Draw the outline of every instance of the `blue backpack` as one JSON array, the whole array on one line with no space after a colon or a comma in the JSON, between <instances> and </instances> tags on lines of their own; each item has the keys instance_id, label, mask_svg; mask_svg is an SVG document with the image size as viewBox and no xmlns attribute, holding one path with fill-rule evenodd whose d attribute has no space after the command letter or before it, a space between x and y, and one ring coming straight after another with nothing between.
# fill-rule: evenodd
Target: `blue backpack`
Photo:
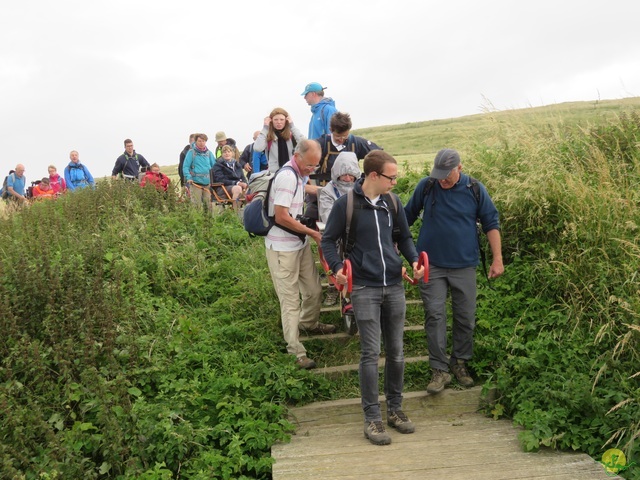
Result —
<instances>
[{"instance_id":1,"label":"blue backpack","mask_svg":"<svg viewBox=\"0 0 640 480\"><path fill-rule=\"evenodd\" d=\"M279 172L285 169L290 169L296 176L297 181L298 175L292 167L286 166L274 173L267 171L256 173L252 175L249 184L248 202L244 210L243 217L243 224L246 231L252 236L266 236L274 225L276 225L274 216L268 216L268 209L270 193L272 184ZM299 236L300 234L278 225L279 227L288 232ZM296 182L295 196L298 187Z\"/></svg>"}]
</instances>

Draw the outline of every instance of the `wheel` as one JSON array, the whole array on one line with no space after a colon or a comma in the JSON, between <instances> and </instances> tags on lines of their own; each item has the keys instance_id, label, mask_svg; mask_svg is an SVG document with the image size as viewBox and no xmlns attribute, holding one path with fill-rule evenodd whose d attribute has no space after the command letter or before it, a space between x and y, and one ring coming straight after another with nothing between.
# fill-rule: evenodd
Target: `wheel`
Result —
<instances>
[{"instance_id":1,"label":"wheel","mask_svg":"<svg viewBox=\"0 0 640 480\"><path fill-rule=\"evenodd\" d=\"M344 306L342 310L342 314L345 331L350 335L355 335L358 330L356 321L352 306L349 303Z\"/></svg>"}]
</instances>

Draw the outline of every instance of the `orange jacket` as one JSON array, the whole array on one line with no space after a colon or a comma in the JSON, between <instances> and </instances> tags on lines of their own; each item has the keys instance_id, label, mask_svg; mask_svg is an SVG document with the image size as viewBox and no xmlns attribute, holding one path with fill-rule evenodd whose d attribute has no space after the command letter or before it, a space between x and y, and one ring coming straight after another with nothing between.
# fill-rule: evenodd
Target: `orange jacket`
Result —
<instances>
[{"instance_id":1,"label":"orange jacket","mask_svg":"<svg viewBox=\"0 0 640 480\"><path fill-rule=\"evenodd\" d=\"M55 193L52 187L47 190L42 190L39 185L35 185L37 186L34 186L32 191L33 193L33 197L36 198L51 199L55 198Z\"/></svg>"}]
</instances>

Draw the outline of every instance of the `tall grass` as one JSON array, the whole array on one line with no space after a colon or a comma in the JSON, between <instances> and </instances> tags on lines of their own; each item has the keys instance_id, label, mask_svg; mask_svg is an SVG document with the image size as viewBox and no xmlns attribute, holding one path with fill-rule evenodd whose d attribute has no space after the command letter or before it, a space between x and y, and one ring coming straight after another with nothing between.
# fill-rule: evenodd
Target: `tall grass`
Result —
<instances>
[{"instance_id":1,"label":"tall grass","mask_svg":"<svg viewBox=\"0 0 640 480\"><path fill-rule=\"evenodd\" d=\"M538 297L548 300L541 318L533 319L523 312L506 347L506 355L492 376L502 395L500 406L527 429L521 438L527 448L549 445L586 450L596 456L607 445L615 445L625 450L630 458L638 457L640 430L640 312L639 252L640 198L640 116L633 110L598 126L536 128L519 125L500 131L498 145L477 144L474 153L479 176L484 181L501 211L505 253L510 263L519 258L524 263ZM524 322L535 322L535 328L529 328Z\"/></svg>"}]
</instances>

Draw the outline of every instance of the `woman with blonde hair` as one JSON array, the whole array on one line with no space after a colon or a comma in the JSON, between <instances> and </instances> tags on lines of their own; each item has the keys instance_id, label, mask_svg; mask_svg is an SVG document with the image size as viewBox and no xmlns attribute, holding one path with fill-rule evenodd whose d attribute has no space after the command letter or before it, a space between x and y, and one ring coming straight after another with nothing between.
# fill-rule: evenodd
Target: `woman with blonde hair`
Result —
<instances>
[{"instance_id":1,"label":"woman with blonde hair","mask_svg":"<svg viewBox=\"0 0 640 480\"><path fill-rule=\"evenodd\" d=\"M263 127L254 143L254 152L265 152L268 160L268 171L275 172L287 162L291 159L296 144L305 138L293 123L287 111L279 107L273 109L269 116L265 117Z\"/></svg>"}]
</instances>

